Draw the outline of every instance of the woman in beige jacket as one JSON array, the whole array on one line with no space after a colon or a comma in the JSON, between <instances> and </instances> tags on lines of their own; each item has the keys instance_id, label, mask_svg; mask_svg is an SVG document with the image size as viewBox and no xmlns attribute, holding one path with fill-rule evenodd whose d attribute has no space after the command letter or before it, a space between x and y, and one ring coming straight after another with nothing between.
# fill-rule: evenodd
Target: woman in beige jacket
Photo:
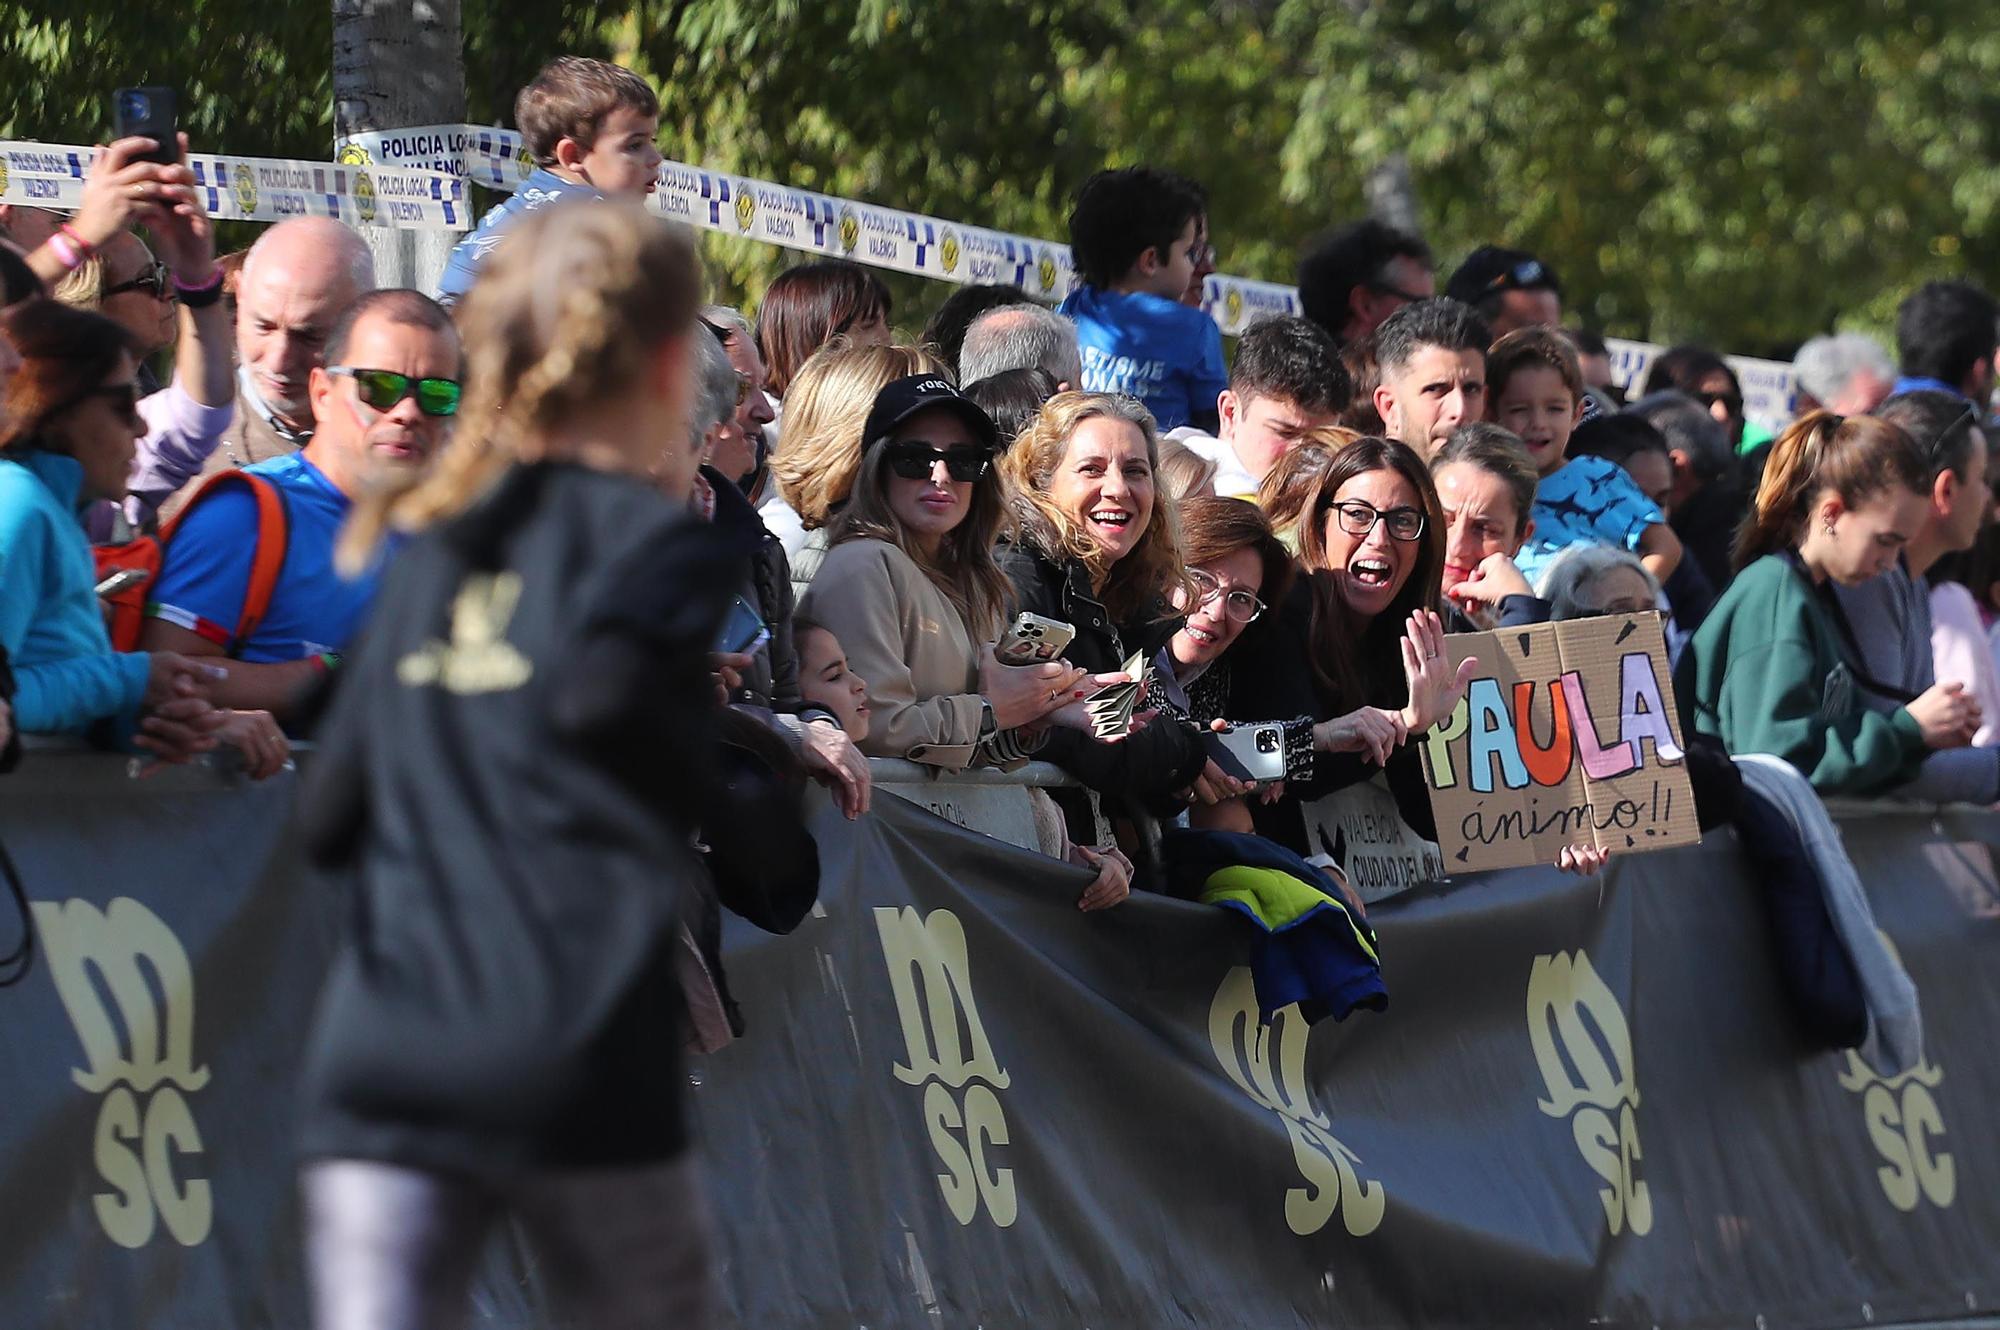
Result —
<instances>
[{"instance_id":1,"label":"woman in beige jacket","mask_svg":"<svg viewBox=\"0 0 2000 1330\"><path fill-rule=\"evenodd\" d=\"M831 527L829 551L799 610L835 635L847 652L850 667L867 682L870 728L862 747L871 756L901 758L954 770L1022 761L1039 745L1051 724L1090 729L1082 702L1091 692L1123 675L1095 676L1062 662L1016 667L997 662L992 651L1012 592L993 555L1006 512L1002 483L992 464L997 442L991 419L938 375L913 375L884 387L866 424L862 460L849 503ZM1129 867L1116 855L1076 847L1070 857L1100 873L1079 903L1086 909L1114 903L1129 892Z\"/></svg>"}]
</instances>

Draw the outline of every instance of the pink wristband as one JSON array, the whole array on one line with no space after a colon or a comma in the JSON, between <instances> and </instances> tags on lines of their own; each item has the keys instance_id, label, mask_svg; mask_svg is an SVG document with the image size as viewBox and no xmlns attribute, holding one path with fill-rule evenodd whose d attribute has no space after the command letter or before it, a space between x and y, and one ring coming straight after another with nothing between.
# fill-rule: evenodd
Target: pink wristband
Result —
<instances>
[{"instance_id":1,"label":"pink wristband","mask_svg":"<svg viewBox=\"0 0 2000 1330\"><path fill-rule=\"evenodd\" d=\"M173 274L172 283L176 290L188 294L197 294L215 290L222 284L224 275L220 268L213 268L209 279L197 284L190 284L182 281L178 273Z\"/></svg>"},{"instance_id":2,"label":"pink wristband","mask_svg":"<svg viewBox=\"0 0 2000 1330\"><path fill-rule=\"evenodd\" d=\"M67 271L74 271L80 267L86 259L71 240L60 231L50 235L46 243Z\"/></svg>"}]
</instances>

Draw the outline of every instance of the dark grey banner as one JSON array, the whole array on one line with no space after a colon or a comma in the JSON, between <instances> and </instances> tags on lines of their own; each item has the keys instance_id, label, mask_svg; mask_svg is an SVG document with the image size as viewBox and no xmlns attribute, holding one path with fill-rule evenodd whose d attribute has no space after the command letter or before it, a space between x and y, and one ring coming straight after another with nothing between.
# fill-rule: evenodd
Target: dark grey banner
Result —
<instances>
[{"instance_id":1,"label":"dark grey banner","mask_svg":"<svg viewBox=\"0 0 2000 1330\"><path fill-rule=\"evenodd\" d=\"M742 1326L1705 1326L1858 1326L1989 1317L2000 1303L2000 1165L1994 1135L2000 1008L1999 816L1895 814L1845 823L1846 839L1924 1004L1925 1061L1887 1080L1852 1056L1808 1054L1790 1024L1753 883L1731 838L1619 862L1599 881L1521 870L1408 893L1374 906L1391 1006L1308 1027L1292 1008L1261 1028L1248 967L1251 926L1223 910L1149 896L1100 915L1074 909L1081 876L886 799L861 825L823 817L823 905L789 938L733 931L728 964L750 1035L696 1066L693 1091L726 1252L726 1298ZM25 877L43 949L27 982L0 992L0 1326L304 1326L290 1159L292 1077L339 902L285 853L286 787L231 789L185 774L135 784L105 758L40 754L0 785L0 833ZM531 1254L498 1243L480 1285L476 1324L543 1326Z\"/></svg>"}]
</instances>

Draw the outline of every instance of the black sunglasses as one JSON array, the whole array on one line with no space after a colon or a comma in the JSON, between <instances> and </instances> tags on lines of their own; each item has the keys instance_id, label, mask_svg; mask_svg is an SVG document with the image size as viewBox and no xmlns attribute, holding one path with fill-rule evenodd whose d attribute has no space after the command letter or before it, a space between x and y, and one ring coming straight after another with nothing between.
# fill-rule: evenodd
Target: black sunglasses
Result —
<instances>
[{"instance_id":1,"label":"black sunglasses","mask_svg":"<svg viewBox=\"0 0 2000 1330\"><path fill-rule=\"evenodd\" d=\"M66 410L96 396L109 400L113 411L126 421L135 425L142 423L143 419L138 408L139 396L136 383L126 382L117 384L99 386L80 393L61 409ZM51 414L58 415L60 411Z\"/></svg>"},{"instance_id":2,"label":"black sunglasses","mask_svg":"<svg viewBox=\"0 0 2000 1330\"><path fill-rule=\"evenodd\" d=\"M981 448L942 448L921 440L904 440L885 445L885 461L894 475L907 480L922 480L931 476L935 465L939 462L945 463L950 480L962 483L976 482L986 474L992 460L991 455Z\"/></svg>"},{"instance_id":3,"label":"black sunglasses","mask_svg":"<svg viewBox=\"0 0 2000 1330\"><path fill-rule=\"evenodd\" d=\"M1711 408L1718 403L1722 403L1730 416L1741 416L1743 412L1743 399L1740 393L1726 392L1697 392L1688 394L1707 408Z\"/></svg>"},{"instance_id":4,"label":"black sunglasses","mask_svg":"<svg viewBox=\"0 0 2000 1330\"><path fill-rule=\"evenodd\" d=\"M415 395L420 414L431 417L450 417L457 413L461 395L461 385L453 380L441 378L416 378L392 371L344 366L329 366L326 373L354 378L360 400L373 409L385 412L392 409L407 396Z\"/></svg>"},{"instance_id":5,"label":"black sunglasses","mask_svg":"<svg viewBox=\"0 0 2000 1330\"><path fill-rule=\"evenodd\" d=\"M168 300L173 298L172 276L171 271L164 262L155 260L149 269L129 280L104 289L102 297L107 298L129 291L145 290L156 300Z\"/></svg>"}]
</instances>

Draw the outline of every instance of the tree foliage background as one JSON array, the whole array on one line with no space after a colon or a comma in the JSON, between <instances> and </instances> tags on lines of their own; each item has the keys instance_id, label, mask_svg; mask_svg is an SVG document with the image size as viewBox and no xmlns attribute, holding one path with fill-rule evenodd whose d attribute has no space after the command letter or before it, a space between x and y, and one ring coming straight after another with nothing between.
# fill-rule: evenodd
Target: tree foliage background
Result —
<instances>
[{"instance_id":1,"label":"tree foliage background","mask_svg":"<svg viewBox=\"0 0 2000 1330\"><path fill-rule=\"evenodd\" d=\"M1744 353L1779 353L1829 326L1885 327L1901 294L1931 276L2000 277L2000 29L1967 0L1855 0L1824 6L1728 0L940 0L464 0L467 84L472 117L509 120L514 92L548 56L565 50L620 59L650 75L663 92L663 149L684 160L1029 234L1062 237L1069 193L1098 166L1154 161L1205 181L1224 271L1288 281L1301 243L1362 210L1365 175L1391 152L1407 154L1426 235L1448 267L1478 242L1505 241L1538 251L1562 270L1574 314L1611 335L1703 340ZM24 7L0 36L5 135L70 141L103 136L112 86L159 81L183 88L183 121L199 142L236 152L313 157L329 152L331 16L324 5L207 0ZM721 293L748 300L795 255L712 236L706 242ZM915 325L943 288L899 280L899 322Z\"/></svg>"}]
</instances>

